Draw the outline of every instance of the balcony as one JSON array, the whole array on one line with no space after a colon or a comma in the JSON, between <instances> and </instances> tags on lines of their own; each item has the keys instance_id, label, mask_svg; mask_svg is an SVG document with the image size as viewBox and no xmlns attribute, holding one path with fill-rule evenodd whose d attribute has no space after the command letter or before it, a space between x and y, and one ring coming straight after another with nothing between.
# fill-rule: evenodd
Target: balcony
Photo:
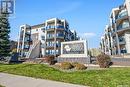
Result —
<instances>
[{"instance_id":1,"label":"balcony","mask_svg":"<svg viewBox=\"0 0 130 87\"><path fill-rule=\"evenodd\" d=\"M123 18L128 17L128 12L125 8L123 11L122 9L120 13L119 11L119 13L116 17L117 20L119 20Z\"/></svg>"},{"instance_id":2,"label":"balcony","mask_svg":"<svg viewBox=\"0 0 130 87\"><path fill-rule=\"evenodd\" d=\"M30 40L30 38L24 38L24 42L29 42Z\"/></svg>"},{"instance_id":3,"label":"balcony","mask_svg":"<svg viewBox=\"0 0 130 87\"><path fill-rule=\"evenodd\" d=\"M54 55L56 53L52 50L48 50L50 51L46 51L46 55Z\"/></svg>"},{"instance_id":4,"label":"balcony","mask_svg":"<svg viewBox=\"0 0 130 87\"><path fill-rule=\"evenodd\" d=\"M64 26L57 26L56 29L58 31L64 31Z\"/></svg>"},{"instance_id":5,"label":"balcony","mask_svg":"<svg viewBox=\"0 0 130 87\"><path fill-rule=\"evenodd\" d=\"M55 46L53 45L48 45L45 47L49 48L53 48Z\"/></svg>"},{"instance_id":6,"label":"balcony","mask_svg":"<svg viewBox=\"0 0 130 87\"><path fill-rule=\"evenodd\" d=\"M115 24L115 20L113 18L111 21L113 25Z\"/></svg>"},{"instance_id":7,"label":"balcony","mask_svg":"<svg viewBox=\"0 0 130 87\"><path fill-rule=\"evenodd\" d=\"M121 53L125 54L123 53L127 53L127 50L124 49L124 51L122 48Z\"/></svg>"},{"instance_id":8,"label":"balcony","mask_svg":"<svg viewBox=\"0 0 130 87\"><path fill-rule=\"evenodd\" d=\"M126 44L125 39L123 37L119 37L119 44L122 45Z\"/></svg>"},{"instance_id":9,"label":"balcony","mask_svg":"<svg viewBox=\"0 0 130 87\"><path fill-rule=\"evenodd\" d=\"M24 34L29 35L30 35L30 32L27 32Z\"/></svg>"},{"instance_id":10,"label":"balcony","mask_svg":"<svg viewBox=\"0 0 130 87\"><path fill-rule=\"evenodd\" d=\"M45 39L49 39L50 40L55 38L53 37L48 37Z\"/></svg>"},{"instance_id":11,"label":"balcony","mask_svg":"<svg viewBox=\"0 0 130 87\"><path fill-rule=\"evenodd\" d=\"M41 44L41 48L45 48L45 44Z\"/></svg>"},{"instance_id":12,"label":"balcony","mask_svg":"<svg viewBox=\"0 0 130 87\"><path fill-rule=\"evenodd\" d=\"M46 40L47 39L54 39L55 35L53 33L48 33L47 36Z\"/></svg>"},{"instance_id":13,"label":"balcony","mask_svg":"<svg viewBox=\"0 0 130 87\"><path fill-rule=\"evenodd\" d=\"M57 42L59 43L54 44L56 43L48 43L46 47L46 48L50 49L54 49L54 48L56 44L56 48L60 48L61 47L61 43Z\"/></svg>"},{"instance_id":14,"label":"balcony","mask_svg":"<svg viewBox=\"0 0 130 87\"><path fill-rule=\"evenodd\" d=\"M56 37L57 38L65 39L64 38L64 34L60 33L61 34L57 34Z\"/></svg>"},{"instance_id":15,"label":"balcony","mask_svg":"<svg viewBox=\"0 0 130 87\"><path fill-rule=\"evenodd\" d=\"M45 28L48 29L55 29L55 26L49 25Z\"/></svg>"},{"instance_id":16,"label":"balcony","mask_svg":"<svg viewBox=\"0 0 130 87\"><path fill-rule=\"evenodd\" d=\"M61 47L61 44L60 43L56 43L56 47Z\"/></svg>"},{"instance_id":17,"label":"balcony","mask_svg":"<svg viewBox=\"0 0 130 87\"><path fill-rule=\"evenodd\" d=\"M29 49L29 45L24 45L24 49Z\"/></svg>"},{"instance_id":18,"label":"balcony","mask_svg":"<svg viewBox=\"0 0 130 87\"><path fill-rule=\"evenodd\" d=\"M130 29L130 27L129 22L123 22L122 24L117 27L117 32L120 32L121 31Z\"/></svg>"},{"instance_id":19,"label":"balcony","mask_svg":"<svg viewBox=\"0 0 130 87\"><path fill-rule=\"evenodd\" d=\"M64 28L64 26L60 25L56 26L52 25L48 25L46 28L46 29L50 29L59 28Z\"/></svg>"},{"instance_id":20,"label":"balcony","mask_svg":"<svg viewBox=\"0 0 130 87\"><path fill-rule=\"evenodd\" d=\"M59 26L55 26L57 27L55 28L64 29L64 26L60 25Z\"/></svg>"},{"instance_id":21,"label":"balcony","mask_svg":"<svg viewBox=\"0 0 130 87\"><path fill-rule=\"evenodd\" d=\"M43 31L45 31L47 29L44 27L40 29Z\"/></svg>"},{"instance_id":22,"label":"balcony","mask_svg":"<svg viewBox=\"0 0 130 87\"><path fill-rule=\"evenodd\" d=\"M45 47L48 49L54 49L54 44L50 45L49 44Z\"/></svg>"}]
</instances>

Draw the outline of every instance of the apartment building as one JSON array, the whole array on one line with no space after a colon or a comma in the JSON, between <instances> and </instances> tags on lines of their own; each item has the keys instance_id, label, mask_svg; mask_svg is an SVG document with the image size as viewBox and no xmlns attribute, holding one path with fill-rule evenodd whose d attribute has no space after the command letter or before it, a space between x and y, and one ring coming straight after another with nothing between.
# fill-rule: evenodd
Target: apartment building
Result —
<instances>
[{"instance_id":1,"label":"apartment building","mask_svg":"<svg viewBox=\"0 0 130 87\"><path fill-rule=\"evenodd\" d=\"M75 30L71 31L69 27L69 23L65 20L64 19L52 18L53 19L49 19L44 22L44 23L36 25L31 26L26 24L25 25L21 25L20 28L18 42L17 52L19 53L21 57L30 58L43 57L49 55L56 55L54 56L60 55L61 49L60 50L61 45L61 42L77 40L80 39L77 36L77 34Z\"/></svg>"},{"instance_id":2,"label":"apartment building","mask_svg":"<svg viewBox=\"0 0 130 87\"><path fill-rule=\"evenodd\" d=\"M117 55L126 54L130 54L130 0L126 0L124 4L116 8L113 8L111 13L110 16L110 22L105 29L105 33L104 34L101 38L101 40L100 47L102 51L110 55Z\"/></svg>"},{"instance_id":3,"label":"apartment building","mask_svg":"<svg viewBox=\"0 0 130 87\"><path fill-rule=\"evenodd\" d=\"M111 50L112 42L112 38L111 29L109 25L106 25L105 29L104 33L105 32L103 36L101 38L101 43L100 44L102 52L104 52L106 54L112 55L112 48Z\"/></svg>"}]
</instances>

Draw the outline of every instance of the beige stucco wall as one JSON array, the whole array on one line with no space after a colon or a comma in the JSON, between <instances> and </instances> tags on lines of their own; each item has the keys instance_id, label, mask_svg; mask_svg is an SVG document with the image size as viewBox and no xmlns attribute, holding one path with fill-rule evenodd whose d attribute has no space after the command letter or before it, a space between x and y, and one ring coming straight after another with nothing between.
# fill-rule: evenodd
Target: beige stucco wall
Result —
<instances>
[{"instance_id":1,"label":"beige stucco wall","mask_svg":"<svg viewBox=\"0 0 130 87\"><path fill-rule=\"evenodd\" d=\"M127 52L130 53L130 33L126 33L125 35L126 45Z\"/></svg>"},{"instance_id":2,"label":"beige stucco wall","mask_svg":"<svg viewBox=\"0 0 130 87\"><path fill-rule=\"evenodd\" d=\"M130 16L130 0L126 0L125 2L127 10L128 10L128 16Z\"/></svg>"}]
</instances>

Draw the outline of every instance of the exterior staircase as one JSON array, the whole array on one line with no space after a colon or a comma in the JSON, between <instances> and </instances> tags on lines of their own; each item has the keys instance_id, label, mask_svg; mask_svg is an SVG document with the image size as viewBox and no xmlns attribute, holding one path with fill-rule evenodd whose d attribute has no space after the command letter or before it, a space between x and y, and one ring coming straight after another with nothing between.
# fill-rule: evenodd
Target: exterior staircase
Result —
<instances>
[{"instance_id":1,"label":"exterior staircase","mask_svg":"<svg viewBox=\"0 0 130 87\"><path fill-rule=\"evenodd\" d=\"M34 43L30 48L28 52L28 56L27 54L26 58L38 58L40 54L40 41L38 40L39 41L35 41Z\"/></svg>"}]
</instances>

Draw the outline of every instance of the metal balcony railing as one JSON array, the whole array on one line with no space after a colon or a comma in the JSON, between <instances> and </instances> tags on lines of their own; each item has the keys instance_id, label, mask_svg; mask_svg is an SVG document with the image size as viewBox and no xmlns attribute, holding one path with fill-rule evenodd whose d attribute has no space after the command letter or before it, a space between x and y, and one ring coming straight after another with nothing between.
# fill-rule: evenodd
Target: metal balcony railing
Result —
<instances>
[{"instance_id":1,"label":"metal balcony railing","mask_svg":"<svg viewBox=\"0 0 130 87\"><path fill-rule=\"evenodd\" d=\"M55 28L64 28L64 26L58 26Z\"/></svg>"},{"instance_id":2,"label":"metal balcony railing","mask_svg":"<svg viewBox=\"0 0 130 87\"><path fill-rule=\"evenodd\" d=\"M122 12L120 12L116 17L116 19L120 19L126 16L128 16L128 12L126 11Z\"/></svg>"},{"instance_id":3,"label":"metal balcony railing","mask_svg":"<svg viewBox=\"0 0 130 87\"><path fill-rule=\"evenodd\" d=\"M119 44L125 44L125 38L123 37L119 37Z\"/></svg>"},{"instance_id":4,"label":"metal balcony railing","mask_svg":"<svg viewBox=\"0 0 130 87\"><path fill-rule=\"evenodd\" d=\"M127 24L119 25L117 28L117 30L120 30L125 29L130 27L129 23Z\"/></svg>"},{"instance_id":5,"label":"metal balcony railing","mask_svg":"<svg viewBox=\"0 0 130 87\"><path fill-rule=\"evenodd\" d=\"M54 37L52 36L48 37L45 39L54 39Z\"/></svg>"},{"instance_id":6,"label":"metal balcony railing","mask_svg":"<svg viewBox=\"0 0 130 87\"><path fill-rule=\"evenodd\" d=\"M56 26L47 26L46 29L54 29L57 28L55 29L60 28L64 28L64 26L60 25Z\"/></svg>"},{"instance_id":7,"label":"metal balcony railing","mask_svg":"<svg viewBox=\"0 0 130 87\"><path fill-rule=\"evenodd\" d=\"M127 50L121 50L121 53L127 53Z\"/></svg>"},{"instance_id":8,"label":"metal balcony railing","mask_svg":"<svg viewBox=\"0 0 130 87\"><path fill-rule=\"evenodd\" d=\"M30 38L26 38L25 37L24 42L29 42L30 40Z\"/></svg>"},{"instance_id":9,"label":"metal balcony railing","mask_svg":"<svg viewBox=\"0 0 130 87\"><path fill-rule=\"evenodd\" d=\"M46 46L47 48L54 47L54 45L48 45Z\"/></svg>"},{"instance_id":10,"label":"metal balcony railing","mask_svg":"<svg viewBox=\"0 0 130 87\"><path fill-rule=\"evenodd\" d=\"M24 34L29 35L30 35L30 32L27 32Z\"/></svg>"},{"instance_id":11,"label":"metal balcony railing","mask_svg":"<svg viewBox=\"0 0 130 87\"><path fill-rule=\"evenodd\" d=\"M63 38L64 38L64 34L57 34L56 37Z\"/></svg>"},{"instance_id":12,"label":"metal balcony railing","mask_svg":"<svg viewBox=\"0 0 130 87\"><path fill-rule=\"evenodd\" d=\"M47 29L54 29L56 27L54 26L50 26L50 25L45 28Z\"/></svg>"},{"instance_id":13,"label":"metal balcony railing","mask_svg":"<svg viewBox=\"0 0 130 87\"><path fill-rule=\"evenodd\" d=\"M24 48L25 49L29 49L29 45L25 45Z\"/></svg>"}]
</instances>

